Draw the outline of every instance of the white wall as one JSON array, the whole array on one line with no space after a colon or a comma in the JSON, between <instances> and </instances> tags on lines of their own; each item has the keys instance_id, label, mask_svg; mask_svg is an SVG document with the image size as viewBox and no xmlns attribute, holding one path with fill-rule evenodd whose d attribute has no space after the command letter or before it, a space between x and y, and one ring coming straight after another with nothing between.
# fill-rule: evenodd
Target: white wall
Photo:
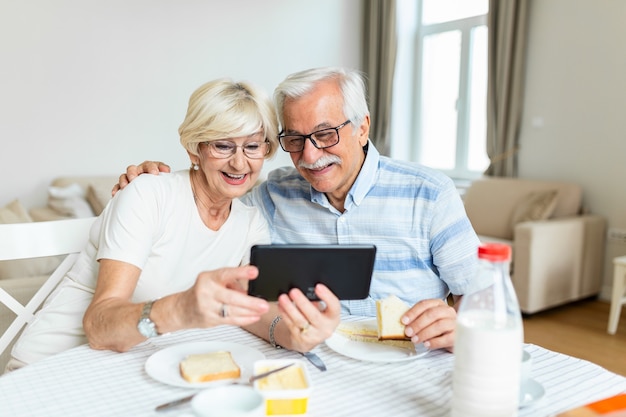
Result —
<instances>
[{"instance_id":1,"label":"white wall","mask_svg":"<svg viewBox=\"0 0 626 417\"><path fill-rule=\"evenodd\" d=\"M520 138L519 177L575 181L583 186L585 204L591 212L605 216L610 227L626 229L626 48L626 0L532 0L530 6L530 35L528 47L525 107ZM603 298L610 298L609 287L612 282L612 257L626 254L626 245L608 242L606 248Z\"/></svg>"},{"instance_id":2,"label":"white wall","mask_svg":"<svg viewBox=\"0 0 626 417\"><path fill-rule=\"evenodd\" d=\"M178 0L34 0L22 1L0 0L0 206L18 197L28 207L45 204L46 188L52 177L64 175L120 174L127 165L149 159L165 160L177 169L188 166L187 156L178 142L177 128L185 114L187 98L196 87L209 79L225 76L253 81L269 91L290 72L314 66L337 65L359 67L362 0ZM570 180L582 184L588 210L606 217L610 227L626 229L626 55L626 0L531 0L526 96L519 157L520 177ZM607 242L604 279L606 296L611 281L612 257L626 254L626 246ZM291 162L279 151L280 159L268 163L269 168ZM543 122L542 127L533 127L534 120Z\"/></svg>"},{"instance_id":3,"label":"white wall","mask_svg":"<svg viewBox=\"0 0 626 417\"><path fill-rule=\"evenodd\" d=\"M117 175L125 171L127 165L149 159L166 161L175 169L189 166L188 157L178 141L177 129L184 116L189 96L196 87L211 79L224 76L252 81L270 92L289 73L306 68L327 65L360 67L361 0L231 0L227 1L213 0L34 0L22 1L0 0L0 207L18 197L27 208L45 204L47 187L53 177L67 175ZM265 168L291 164L288 155L280 152Z\"/></svg>"}]
</instances>

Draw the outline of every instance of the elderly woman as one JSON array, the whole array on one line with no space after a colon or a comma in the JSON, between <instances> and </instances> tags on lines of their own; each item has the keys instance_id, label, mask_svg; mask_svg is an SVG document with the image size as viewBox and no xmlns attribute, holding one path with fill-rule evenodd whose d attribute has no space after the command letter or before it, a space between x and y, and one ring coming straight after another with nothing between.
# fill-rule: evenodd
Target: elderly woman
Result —
<instances>
[{"instance_id":1,"label":"elderly woman","mask_svg":"<svg viewBox=\"0 0 626 417\"><path fill-rule=\"evenodd\" d=\"M191 161L191 169L168 174L142 176L113 198L91 229L89 241L76 263L14 346L7 369L11 370L86 342L93 348L125 351L150 337L182 329L208 327L222 324L249 325L269 311L269 304L264 300L246 295L247 281L258 276L257 268L247 265L251 245L270 242L268 225L256 208L244 205L238 199L252 188L258 178L265 159L271 157L277 148L277 121L272 103L266 95L249 84L220 79L202 85L192 94L185 119L179 128L180 140Z\"/></svg>"}]
</instances>

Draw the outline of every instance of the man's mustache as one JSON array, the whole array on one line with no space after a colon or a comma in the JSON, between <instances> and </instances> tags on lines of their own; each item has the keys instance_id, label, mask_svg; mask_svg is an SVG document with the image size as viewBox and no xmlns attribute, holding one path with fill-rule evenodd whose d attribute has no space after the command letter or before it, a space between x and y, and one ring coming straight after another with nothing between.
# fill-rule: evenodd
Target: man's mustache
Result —
<instances>
[{"instance_id":1,"label":"man's mustache","mask_svg":"<svg viewBox=\"0 0 626 417\"><path fill-rule=\"evenodd\" d=\"M333 163L341 165L342 164L342 160L339 156L335 155L324 155L312 164L310 164L305 162L301 160L297 163L299 168L308 169L314 170L323 168Z\"/></svg>"}]
</instances>

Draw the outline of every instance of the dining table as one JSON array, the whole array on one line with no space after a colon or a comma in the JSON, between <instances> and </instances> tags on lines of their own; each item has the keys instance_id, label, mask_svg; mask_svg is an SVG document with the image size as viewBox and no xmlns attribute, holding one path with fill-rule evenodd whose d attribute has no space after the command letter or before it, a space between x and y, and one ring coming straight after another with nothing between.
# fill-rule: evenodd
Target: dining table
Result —
<instances>
[{"instance_id":1,"label":"dining table","mask_svg":"<svg viewBox=\"0 0 626 417\"><path fill-rule=\"evenodd\" d=\"M79 346L0 376L0 416L43 416L47 417L98 416L164 416L190 417L194 415L189 403L162 411L154 410L159 405L212 387L190 387L162 380L148 364L160 366L165 363L159 355L177 348L204 342L226 343L254 353L253 358L304 360L311 379L311 388L306 415L311 417L370 416L409 416L444 417L449 415L452 390L453 354L445 350L434 350L402 360L367 360L353 357L325 342L312 350L325 363L327 371L320 371L297 352L272 347L268 342L236 326L221 325L215 328L184 330L151 338L124 353L102 350L95 350L86 345ZM546 349L535 344L525 344L524 349L532 355L531 377L543 388L542 395L519 409L518 417L548 417L584 404L626 392L626 378L588 361ZM362 317L344 315L342 322L366 320Z\"/></svg>"}]
</instances>

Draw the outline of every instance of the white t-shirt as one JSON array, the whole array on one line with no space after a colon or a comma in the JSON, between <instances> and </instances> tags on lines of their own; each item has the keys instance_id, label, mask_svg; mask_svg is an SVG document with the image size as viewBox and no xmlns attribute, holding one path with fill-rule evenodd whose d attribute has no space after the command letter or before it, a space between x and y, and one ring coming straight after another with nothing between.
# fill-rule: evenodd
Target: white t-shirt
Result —
<instances>
[{"instance_id":1,"label":"white t-shirt","mask_svg":"<svg viewBox=\"0 0 626 417\"><path fill-rule=\"evenodd\" d=\"M185 290L192 286L200 272L228 266L247 265L251 246L270 242L268 225L256 208L244 205L237 199L233 200L229 217L217 232L207 228L202 221L193 198L188 171L181 171L170 174L141 175L112 199L92 227L87 245L58 288L49 296L41 310L27 327L13 348L12 356L22 362L29 363L87 342L82 326L83 315L92 299L97 279L99 258L114 259L135 265L142 271L132 298L132 302L143 302Z\"/></svg>"}]
</instances>

